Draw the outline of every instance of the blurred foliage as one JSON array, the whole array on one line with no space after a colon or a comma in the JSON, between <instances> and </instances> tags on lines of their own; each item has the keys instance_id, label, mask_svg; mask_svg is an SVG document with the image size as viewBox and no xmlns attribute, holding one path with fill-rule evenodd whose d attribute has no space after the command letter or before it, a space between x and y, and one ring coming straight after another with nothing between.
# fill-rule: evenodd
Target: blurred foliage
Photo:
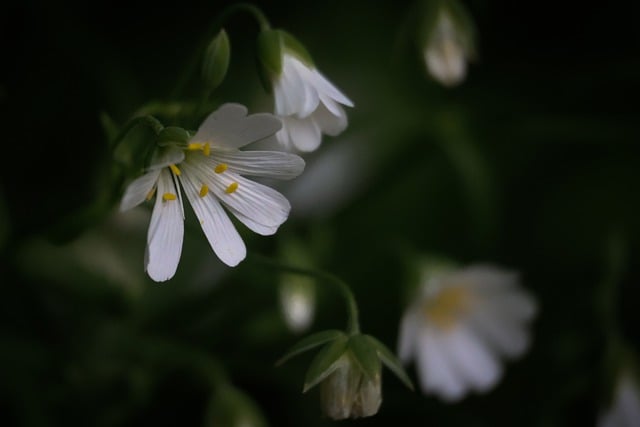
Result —
<instances>
[{"instance_id":1,"label":"blurred foliage","mask_svg":"<svg viewBox=\"0 0 640 427\"><path fill-rule=\"evenodd\" d=\"M318 67L355 102L348 130L338 138L325 138L325 149L356 139L369 166L366 178L338 208L320 218L293 216L280 231L322 246L321 267L351 284L360 306L362 328L393 349L408 287L404 258L407 249L439 254L461 263L488 261L521 271L524 285L539 299L541 311L534 325L532 350L522 359L509 364L496 390L450 405L407 389L387 371L383 375L383 403L378 416L357 421L359 425L538 426L592 425L609 391L613 340L637 352L640 339L638 304L640 237L640 130L637 104L640 67L637 4L615 2L590 9L586 4L467 1L478 35L478 59L472 64L466 83L447 91L427 76L408 24L409 2L355 0L292 3L278 0L257 3L276 27L285 29L306 45ZM142 270L148 212L143 209L126 216L114 212L124 179L114 167L108 144L116 129L143 105L171 125L196 126L179 120L195 109L170 97L182 71L206 40L215 17L231 2L190 1L162 6L156 2L95 2L77 5L28 0L8 4L0 18L3 63L0 74L0 97L5 163L0 172L0 267L2 290L0 309L0 424L7 426L88 425L204 425L212 416L220 381L232 383L252 409L258 408L271 426L328 426L334 423L321 416L318 392L300 393L308 358L302 357L276 369L273 364L298 337L288 330L278 306L278 272L247 261L232 271L218 262L191 217L178 273L168 284L151 283ZM272 102L259 83L254 55L257 26L247 15L236 15L226 27L232 51L226 81L214 92L214 102L242 102L253 111L271 111ZM328 287L319 286L313 331L342 327L346 318L341 299ZM276 256L279 237L257 237L241 229L250 251ZM199 81L196 77L185 86L188 94L197 98Z\"/></svg>"}]
</instances>

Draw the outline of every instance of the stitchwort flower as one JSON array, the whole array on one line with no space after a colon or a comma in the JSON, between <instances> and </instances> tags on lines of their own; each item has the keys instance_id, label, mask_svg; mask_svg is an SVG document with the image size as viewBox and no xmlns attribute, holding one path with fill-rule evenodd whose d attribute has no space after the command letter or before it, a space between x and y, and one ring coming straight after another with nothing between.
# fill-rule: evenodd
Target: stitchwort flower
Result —
<instances>
[{"instance_id":1,"label":"stitchwort flower","mask_svg":"<svg viewBox=\"0 0 640 427\"><path fill-rule=\"evenodd\" d=\"M323 134L336 136L346 129L348 122L346 113L341 105L353 107L354 103L316 69L310 56L304 47L291 35L281 30L265 30L259 38L260 59L266 75L273 89L275 101L275 113L283 119L283 127L277 134L277 139L285 148L306 152L314 151L319 147Z\"/></svg>"},{"instance_id":2,"label":"stitchwort flower","mask_svg":"<svg viewBox=\"0 0 640 427\"><path fill-rule=\"evenodd\" d=\"M421 294L408 309L402 318L399 339L399 358L406 363L415 357L420 385L425 394L433 393L450 402L462 399L469 391L486 392L496 384L502 375L500 356L515 357L522 355L527 349L529 342L528 322L535 315L536 305L532 297L520 288L517 274L487 265L476 265L458 270L441 270L435 274L425 270L423 274Z\"/></svg>"},{"instance_id":3,"label":"stitchwort flower","mask_svg":"<svg viewBox=\"0 0 640 427\"><path fill-rule=\"evenodd\" d=\"M246 257L246 249L244 243L223 207L251 230L262 235L273 235L288 216L291 206L286 198L271 188L248 179L244 175L281 179L290 179L300 174L304 168L304 160L293 154L268 151L240 151L238 148L273 135L282 126L279 118L267 113L248 115L246 107L232 103L223 105L208 117L188 142L160 148L156 153L146 173L132 182L125 191L120 208L123 212L156 196L148 233L144 268L154 281L166 281L175 274L181 253L184 230L184 212L182 191L186 195L213 250L222 262L234 267Z\"/></svg>"}]
</instances>

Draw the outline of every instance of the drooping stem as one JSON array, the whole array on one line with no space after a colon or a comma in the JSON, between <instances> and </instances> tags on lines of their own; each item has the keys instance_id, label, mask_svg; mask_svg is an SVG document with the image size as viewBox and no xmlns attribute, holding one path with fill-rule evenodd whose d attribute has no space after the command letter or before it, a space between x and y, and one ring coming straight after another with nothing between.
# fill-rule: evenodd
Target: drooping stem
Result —
<instances>
[{"instance_id":1,"label":"drooping stem","mask_svg":"<svg viewBox=\"0 0 640 427\"><path fill-rule=\"evenodd\" d=\"M348 314L348 320L347 329L350 334L356 334L360 332L358 316L358 307L354 296L349 286L340 278L332 274L322 270L310 268L303 268L294 266L257 254L249 254L248 261L253 262L290 273L308 276L333 284L344 299Z\"/></svg>"},{"instance_id":2,"label":"drooping stem","mask_svg":"<svg viewBox=\"0 0 640 427\"><path fill-rule=\"evenodd\" d=\"M183 91L189 80L192 76L200 61L200 57L205 50L208 43L214 35L222 29L224 24L234 15L241 12L249 13L257 22L261 32L270 28L270 24L265 14L255 5L248 3L238 3L229 6L215 19L209 29L209 33L201 42L194 55L184 68L184 72L178 82L170 97L176 99Z\"/></svg>"}]
</instances>

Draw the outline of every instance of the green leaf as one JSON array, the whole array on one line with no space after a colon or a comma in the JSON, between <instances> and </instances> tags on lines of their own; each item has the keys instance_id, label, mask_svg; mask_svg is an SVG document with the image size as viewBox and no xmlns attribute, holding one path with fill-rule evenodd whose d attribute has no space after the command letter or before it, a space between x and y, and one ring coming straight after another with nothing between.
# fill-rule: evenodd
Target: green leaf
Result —
<instances>
[{"instance_id":1,"label":"green leaf","mask_svg":"<svg viewBox=\"0 0 640 427\"><path fill-rule=\"evenodd\" d=\"M370 335L366 335L362 336L369 342L369 344L375 348L381 360L409 389L414 390L413 384L400 362L393 352L390 351L384 344L374 337Z\"/></svg>"},{"instance_id":2,"label":"green leaf","mask_svg":"<svg viewBox=\"0 0 640 427\"><path fill-rule=\"evenodd\" d=\"M276 366L279 366L291 358L316 347L338 338L347 336L342 331L336 330L324 330L326 331L321 331L304 338L289 349L285 355L276 362Z\"/></svg>"},{"instance_id":3,"label":"green leaf","mask_svg":"<svg viewBox=\"0 0 640 427\"><path fill-rule=\"evenodd\" d=\"M348 339L346 335L343 334L328 344L316 355L312 362L305 377L305 383L303 389L303 393L309 390L323 380L335 370L335 362L346 352L347 348Z\"/></svg>"},{"instance_id":4,"label":"green leaf","mask_svg":"<svg viewBox=\"0 0 640 427\"><path fill-rule=\"evenodd\" d=\"M379 375L381 368L380 359L376 347L369 342L364 335L358 334L349 338L349 348L353 355L356 362L361 370L368 378L372 379Z\"/></svg>"}]
</instances>

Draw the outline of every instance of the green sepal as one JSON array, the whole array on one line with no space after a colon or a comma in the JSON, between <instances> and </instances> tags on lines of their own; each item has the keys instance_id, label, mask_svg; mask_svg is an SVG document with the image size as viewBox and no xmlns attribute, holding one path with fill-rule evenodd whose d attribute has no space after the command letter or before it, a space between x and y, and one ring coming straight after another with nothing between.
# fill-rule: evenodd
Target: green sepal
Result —
<instances>
[{"instance_id":1,"label":"green sepal","mask_svg":"<svg viewBox=\"0 0 640 427\"><path fill-rule=\"evenodd\" d=\"M311 55L309 53L302 43L301 43L293 36L287 32L283 30L278 30L280 33L285 51L289 53L293 54L308 66L313 67L314 65Z\"/></svg>"},{"instance_id":2,"label":"green sepal","mask_svg":"<svg viewBox=\"0 0 640 427\"><path fill-rule=\"evenodd\" d=\"M316 356L313 360L306 374L303 392L304 393L316 385L323 380L334 371L336 362L347 350L348 339L346 335L342 335L325 346Z\"/></svg>"},{"instance_id":3,"label":"green sepal","mask_svg":"<svg viewBox=\"0 0 640 427\"><path fill-rule=\"evenodd\" d=\"M387 368L389 368L409 389L413 391L414 387L412 382L407 374L398 358L384 344L374 337L369 335L363 335L363 337L369 344L372 347L377 351L377 355Z\"/></svg>"},{"instance_id":4,"label":"green sepal","mask_svg":"<svg viewBox=\"0 0 640 427\"><path fill-rule=\"evenodd\" d=\"M361 370L369 379L373 379L380 374L381 364L376 347L372 345L370 341L363 335L359 334L350 337L348 345L355 361Z\"/></svg>"},{"instance_id":5,"label":"green sepal","mask_svg":"<svg viewBox=\"0 0 640 427\"><path fill-rule=\"evenodd\" d=\"M226 75L230 60L230 43L226 31L222 28L219 33L214 37L207 47L205 53L202 66L202 78L206 88L210 91L214 89L221 84Z\"/></svg>"},{"instance_id":6,"label":"green sepal","mask_svg":"<svg viewBox=\"0 0 640 427\"><path fill-rule=\"evenodd\" d=\"M171 127L166 127L158 134L157 145L162 146L177 145L186 146L191 137L188 131L184 130L183 128L170 126Z\"/></svg>"},{"instance_id":7,"label":"green sepal","mask_svg":"<svg viewBox=\"0 0 640 427\"><path fill-rule=\"evenodd\" d=\"M279 76L282 70L283 41L279 30L273 30L269 29L261 32L258 36L257 41L258 58L261 66L268 76Z\"/></svg>"},{"instance_id":8,"label":"green sepal","mask_svg":"<svg viewBox=\"0 0 640 427\"><path fill-rule=\"evenodd\" d=\"M342 337L347 337L342 331L336 330L326 330L324 331L318 332L304 338L297 343L288 350L287 353L276 362L276 366L279 366L291 358L316 347Z\"/></svg>"}]
</instances>

